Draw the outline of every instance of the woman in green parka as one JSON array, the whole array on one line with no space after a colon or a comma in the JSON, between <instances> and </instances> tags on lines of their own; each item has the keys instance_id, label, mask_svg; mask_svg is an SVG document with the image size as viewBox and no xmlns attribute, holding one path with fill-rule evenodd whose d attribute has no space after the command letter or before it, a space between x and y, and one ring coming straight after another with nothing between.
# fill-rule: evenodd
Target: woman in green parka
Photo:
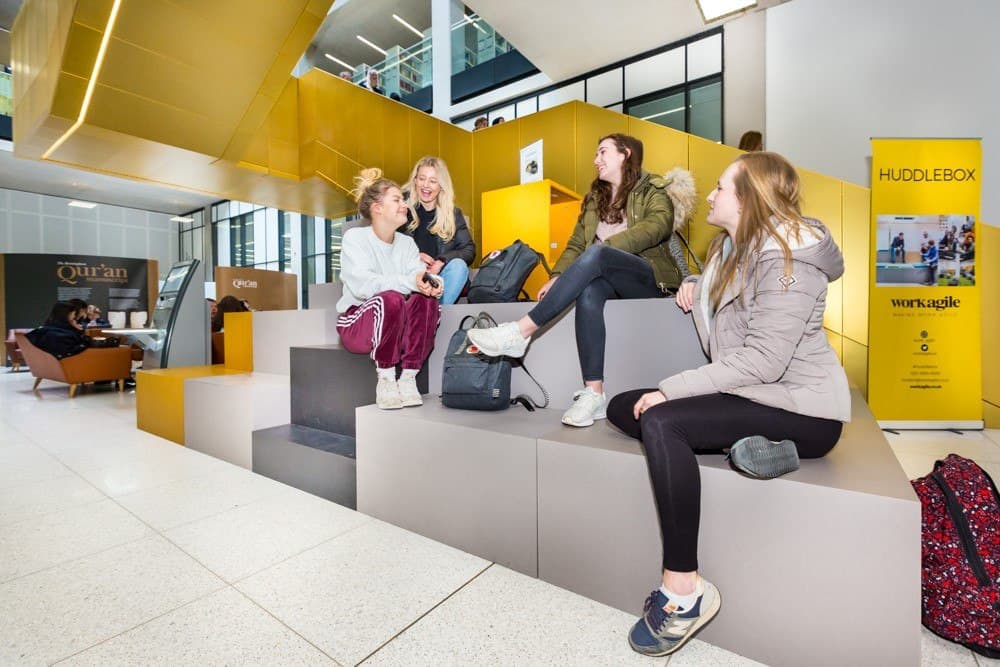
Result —
<instances>
[{"instance_id":1,"label":"woman in green parka","mask_svg":"<svg viewBox=\"0 0 1000 667\"><path fill-rule=\"evenodd\" d=\"M539 303L520 320L489 329L471 329L468 334L471 341L487 356L523 357L532 334L572 305L576 304L576 339L584 385L574 396L574 402L561 419L567 425L585 427L606 416L607 401L603 390L605 341L604 306L607 299L660 298L679 286L681 275L667 245L673 230L674 212L665 180L642 170L642 143L637 138L621 134L612 134L600 139L594 161L597 176L583 202L581 215L563 253L554 268L551 278L538 292Z\"/></svg>"}]
</instances>

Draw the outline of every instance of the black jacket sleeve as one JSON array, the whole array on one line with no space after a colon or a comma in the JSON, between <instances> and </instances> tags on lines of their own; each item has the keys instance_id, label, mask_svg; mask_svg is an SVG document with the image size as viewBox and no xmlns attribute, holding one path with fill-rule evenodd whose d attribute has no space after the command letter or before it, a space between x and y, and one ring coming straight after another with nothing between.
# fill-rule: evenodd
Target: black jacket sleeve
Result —
<instances>
[{"instance_id":1,"label":"black jacket sleeve","mask_svg":"<svg viewBox=\"0 0 1000 667\"><path fill-rule=\"evenodd\" d=\"M475 260L476 254L476 246L462 212L457 206L454 211L455 217L455 233L452 239L445 244L438 258L446 263L452 259L460 257L467 265L471 265Z\"/></svg>"}]
</instances>

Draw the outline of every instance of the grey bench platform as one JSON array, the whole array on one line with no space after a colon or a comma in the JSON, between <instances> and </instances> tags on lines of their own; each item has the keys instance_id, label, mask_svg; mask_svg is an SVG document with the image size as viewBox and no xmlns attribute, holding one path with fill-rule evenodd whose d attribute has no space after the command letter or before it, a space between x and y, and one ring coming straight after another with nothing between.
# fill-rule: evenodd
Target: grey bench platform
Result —
<instances>
[{"instance_id":1,"label":"grey bench platform","mask_svg":"<svg viewBox=\"0 0 1000 667\"><path fill-rule=\"evenodd\" d=\"M356 508L355 477L355 409L374 400L377 379L374 364L368 356L352 353L336 344L294 347L290 348L290 424L254 431L252 435L252 471L351 508ZM427 393L427 374L425 370L417 375L418 389Z\"/></svg>"},{"instance_id":2,"label":"grey bench platform","mask_svg":"<svg viewBox=\"0 0 1000 667\"><path fill-rule=\"evenodd\" d=\"M358 510L638 615L644 597L659 582L661 546L651 488L641 445L602 422L587 430L559 425L559 411L479 413L449 410L432 398L424 407L386 413L370 406L357 409ZM701 636L707 641L771 665L919 665L920 658L920 506L904 474L863 401L854 394L854 416L837 447L825 459L804 461L801 470L776 480L756 481L735 474L719 455L698 456L703 485L702 524L699 547L701 571L721 588L723 611ZM764 605L765 594L775 603Z\"/></svg>"}]
</instances>

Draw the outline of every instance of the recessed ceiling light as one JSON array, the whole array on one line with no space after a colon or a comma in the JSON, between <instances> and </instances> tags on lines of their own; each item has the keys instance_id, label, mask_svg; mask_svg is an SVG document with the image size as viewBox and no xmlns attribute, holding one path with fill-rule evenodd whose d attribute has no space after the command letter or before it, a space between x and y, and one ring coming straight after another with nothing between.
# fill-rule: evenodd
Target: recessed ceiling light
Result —
<instances>
[{"instance_id":1,"label":"recessed ceiling light","mask_svg":"<svg viewBox=\"0 0 1000 667\"><path fill-rule=\"evenodd\" d=\"M68 206L87 209L91 209L95 208L98 204L91 202L87 202L74 200L69 202L68 201Z\"/></svg>"},{"instance_id":2,"label":"recessed ceiling light","mask_svg":"<svg viewBox=\"0 0 1000 667\"><path fill-rule=\"evenodd\" d=\"M380 52L384 56L388 56L387 51L381 48L364 37L360 35L356 35L357 39L363 43Z\"/></svg>"},{"instance_id":3,"label":"recessed ceiling light","mask_svg":"<svg viewBox=\"0 0 1000 667\"><path fill-rule=\"evenodd\" d=\"M710 22L726 16L757 5L757 0L696 0L706 23Z\"/></svg>"},{"instance_id":4,"label":"recessed ceiling light","mask_svg":"<svg viewBox=\"0 0 1000 667\"><path fill-rule=\"evenodd\" d=\"M173 222L184 223L192 222L195 220L191 217L181 216L172 216L169 220Z\"/></svg>"},{"instance_id":5,"label":"recessed ceiling light","mask_svg":"<svg viewBox=\"0 0 1000 667\"><path fill-rule=\"evenodd\" d=\"M323 55L328 59L336 63L353 71L355 67L327 53Z\"/></svg>"},{"instance_id":6,"label":"recessed ceiling light","mask_svg":"<svg viewBox=\"0 0 1000 667\"><path fill-rule=\"evenodd\" d=\"M396 14L392 14L392 16L396 21L400 23L418 36L422 39L424 35L412 25Z\"/></svg>"}]
</instances>

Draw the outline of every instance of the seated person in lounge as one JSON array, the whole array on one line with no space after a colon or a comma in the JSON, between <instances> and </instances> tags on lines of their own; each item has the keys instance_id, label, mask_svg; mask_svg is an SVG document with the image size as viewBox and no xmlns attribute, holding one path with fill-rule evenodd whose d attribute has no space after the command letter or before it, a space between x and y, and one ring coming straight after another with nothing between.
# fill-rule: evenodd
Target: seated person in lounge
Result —
<instances>
[{"instance_id":1,"label":"seated person in lounge","mask_svg":"<svg viewBox=\"0 0 1000 667\"><path fill-rule=\"evenodd\" d=\"M553 268L551 278L538 292L539 303L521 319L491 328L469 330L468 337L486 356L524 356L532 334L575 304L576 340L584 388L575 393L573 405L563 414L562 423L577 427L588 427L606 416L607 400L604 393L606 333L603 308L608 299L661 298L680 284L681 273L669 249L669 240L674 228L675 211L668 193L669 182L642 169L643 145L638 139L620 133L600 138L594 161L596 177L583 201L581 213L565 249Z\"/></svg>"},{"instance_id":2,"label":"seated person in lounge","mask_svg":"<svg viewBox=\"0 0 1000 667\"><path fill-rule=\"evenodd\" d=\"M224 325L224 316L227 312L232 313L249 312L242 301L231 295L227 295L218 301L216 312L212 319L212 333L222 332Z\"/></svg>"},{"instance_id":3,"label":"seated person in lounge","mask_svg":"<svg viewBox=\"0 0 1000 667\"><path fill-rule=\"evenodd\" d=\"M57 358L61 359L81 353L91 346L91 340L84 334L76 319L78 312L77 306L68 302L57 302L53 307L48 318L43 325L27 333L26 336L31 343L40 349L51 354Z\"/></svg>"},{"instance_id":4,"label":"seated person in lounge","mask_svg":"<svg viewBox=\"0 0 1000 667\"><path fill-rule=\"evenodd\" d=\"M413 237L428 272L442 277L446 286L440 302L444 305L455 304L468 280L470 266L475 259L476 247L461 209L455 206L455 195L451 177L445 162L438 157L423 157L415 165L409 179L402 189L409 205L408 224L401 230Z\"/></svg>"},{"instance_id":5,"label":"seated person in lounge","mask_svg":"<svg viewBox=\"0 0 1000 667\"><path fill-rule=\"evenodd\" d=\"M85 329L89 320L87 313L89 306L84 300L78 298L74 298L67 301L74 307L74 312L73 321L80 330Z\"/></svg>"},{"instance_id":6,"label":"seated person in lounge","mask_svg":"<svg viewBox=\"0 0 1000 667\"><path fill-rule=\"evenodd\" d=\"M209 306L210 311L209 314L209 320L211 324L214 320L218 311L218 304L215 298L206 298L206 301Z\"/></svg>"},{"instance_id":7,"label":"seated person in lounge","mask_svg":"<svg viewBox=\"0 0 1000 667\"><path fill-rule=\"evenodd\" d=\"M109 321L102 317L102 311L95 304L90 304L87 308L86 314L87 320L86 328L108 328L111 326Z\"/></svg>"},{"instance_id":8,"label":"seated person in lounge","mask_svg":"<svg viewBox=\"0 0 1000 667\"><path fill-rule=\"evenodd\" d=\"M364 169L355 180L357 186L354 192L360 214L367 224L349 230L343 234L341 256L341 278L343 285L343 295L336 305L338 311L337 330L343 346L351 352L370 355L375 363L377 375L376 405L383 410L422 405L422 398L416 384L416 377L431 351L440 316L440 300L445 284L443 279L428 272L413 238L395 230L406 223L408 207L400 188L395 182L382 177L381 169ZM402 365L401 377L396 379L396 365Z\"/></svg>"},{"instance_id":9,"label":"seated person in lounge","mask_svg":"<svg viewBox=\"0 0 1000 667\"><path fill-rule=\"evenodd\" d=\"M800 210L800 180L794 167L776 153L755 152L742 155L724 171L709 197L708 224L723 228L710 245L703 275L686 277L677 294L676 303L691 319L711 363L664 378L656 389L638 389L615 396L608 406L608 421L643 443L662 531L662 578L645 603L643 616L634 624L628 640L635 651L651 656L666 656L679 649L720 610L720 591L699 575L698 550L701 486L696 453L730 448L732 464L753 477L770 478L797 468L799 458L823 457L835 446L852 411L847 377L823 330L823 316L828 284L843 275L843 258L828 229L819 221L803 217Z\"/></svg>"},{"instance_id":10,"label":"seated person in lounge","mask_svg":"<svg viewBox=\"0 0 1000 667\"><path fill-rule=\"evenodd\" d=\"M897 236L892 239L890 246L890 263L905 262L905 240L903 232L899 232Z\"/></svg>"}]
</instances>

